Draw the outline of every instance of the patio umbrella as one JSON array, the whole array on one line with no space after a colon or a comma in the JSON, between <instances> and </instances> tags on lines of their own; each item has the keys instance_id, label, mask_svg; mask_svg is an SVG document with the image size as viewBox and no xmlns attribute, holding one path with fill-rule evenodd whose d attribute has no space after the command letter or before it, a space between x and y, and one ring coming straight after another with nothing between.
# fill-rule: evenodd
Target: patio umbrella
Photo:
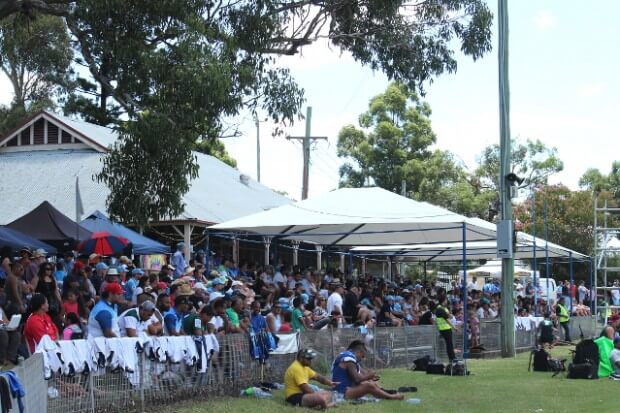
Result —
<instances>
[{"instance_id":1,"label":"patio umbrella","mask_svg":"<svg viewBox=\"0 0 620 413\"><path fill-rule=\"evenodd\" d=\"M77 249L81 254L88 255L94 253L104 256L107 256L115 254L122 253L125 248L128 244L128 240L125 238L119 237L112 235L108 232L96 232L91 235L91 238L80 243Z\"/></svg>"}]
</instances>

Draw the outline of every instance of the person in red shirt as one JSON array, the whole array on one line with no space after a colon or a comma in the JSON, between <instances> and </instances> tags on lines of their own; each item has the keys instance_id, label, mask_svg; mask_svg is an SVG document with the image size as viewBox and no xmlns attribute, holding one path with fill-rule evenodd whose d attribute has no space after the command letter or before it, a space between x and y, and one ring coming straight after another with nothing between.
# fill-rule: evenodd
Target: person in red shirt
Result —
<instances>
[{"instance_id":1,"label":"person in red shirt","mask_svg":"<svg viewBox=\"0 0 620 413\"><path fill-rule=\"evenodd\" d=\"M34 352L36 346L44 335L48 335L52 340L57 341L58 339L58 330L48 313L49 307L48 301L44 295L37 293L31 298L30 305L32 313L28 318L25 324L24 331L24 336L31 352Z\"/></svg>"}]
</instances>

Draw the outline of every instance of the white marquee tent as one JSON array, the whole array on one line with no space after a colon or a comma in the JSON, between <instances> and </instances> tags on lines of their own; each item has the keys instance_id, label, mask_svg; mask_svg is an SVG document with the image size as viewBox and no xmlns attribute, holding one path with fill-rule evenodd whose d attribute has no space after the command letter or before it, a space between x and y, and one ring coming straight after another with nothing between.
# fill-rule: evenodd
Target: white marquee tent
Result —
<instances>
[{"instance_id":1,"label":"white marquee tent","mask_svg":"<svg viewBox=\"0 0 620 413\"><path fill-rule=\"evenodd\" d=\"M467 241L495 240L496 225L480 220L474 220L428 203L415 201L380 188L344 188L310 199L272 209L222 223L209 228L213 230L233 232L245 232L270 237L278 236L282 239L303 241L326 246L348 246L450 242L462 242L464 235Z\"/></svg>"},{"instance_id":2,"label":"white marquee tent","mask_svg":"<svg viewBox=\"0 0 620 413\"><path fill-rule=\"evenodd\" d=\"M395 261L405 262L418 261L434 262L441 261L459 261L463 259L463 245L461 241L451 243L428 244L406 245L390 245L366 247L356 247L351 250L356 254L370 256L374 255L385 256L392 256ZM583 260L588 258L587 256L559 245L549 242L546 245L544 240L523 232L518 232L516 250L514 255L515 259L532 259L534 255L534 243L536 247L536 258L543 260L547 254L550 258L572 258L576 260ZM496 259L496 241L475 241L466 243L466 256L467 260Z\"/></svg>"}]
</instances>

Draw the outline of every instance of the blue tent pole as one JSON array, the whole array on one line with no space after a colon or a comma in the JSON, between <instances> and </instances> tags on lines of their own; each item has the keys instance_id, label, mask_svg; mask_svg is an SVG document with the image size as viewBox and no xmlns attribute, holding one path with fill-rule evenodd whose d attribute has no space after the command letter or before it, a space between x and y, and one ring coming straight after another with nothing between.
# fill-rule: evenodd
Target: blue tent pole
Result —
<instances>
[{"instance_id":1,"label":"blue tent pole","mask_svg":"<svg viewBox=\"0 0 620 413\"><path fill-rule=\"evenodd\" d=\"M574 282L573 263L573 256L572 252L573 251L569 252L569 282L569 316L572 312L573 299L572 296L572 290Z\"/></svg>"},{"instance_id":2,"label":"blue tent pole","mask_svg":"<svg viewBox=\"0 0 620 413\"><path fill-rule=\"evenodd\" d=\"M211 258L210 243L210 239L209 234L207 229L205 229L205 259L206 273L209 274L211 270Z\"/></svg>"},{"instance_id":3,"label":"blue tent pole","mask_svg":"<svg viewBox=\"0 0 620 413\"><path fill-rule=\"evenodd\" d=\"M544 202L544 224L545 246L545 270L546 280L547 302L547 306L549 311L551 308L551 298L552 296L549 290L550 266L549 258L548 243L548 232L547 209L547 201L545 197ZM555 290L553 293L555 294Z\"/></svg>"},{"instance_id":4,"label":"blue tent pole","mask_svg":"<svg viewBox=\"0 0 620 413\"><path fill-rule=\"evenodd\" d=\"M353 255L350 251L348 254L349 262L349 273L352 278L353 275Z\"/></svg>"},{"instance_id":5,"label":"blue tent pole","mask_svg":"<svg viewBox=\"0 0 620 413\"><path fill-rule=\"evenodd\" d=\"M462 228L463 249L462 250L463 272L462 290L463 292L463 359L466 360L469 355L469 349L467 337L468 307L467 277L467 254L466 247L467 249L466 232L466 224L464 221Z\"/></svg>"},{"instance_id":6,"label":"blue tent pole","mask_svg":"<svg viewBox=\"0 0 620 413\"><path fill-rule=\"evenodd\" d=\"M591 312L591 314L594 314L594 303L596 299L596 293L594 296L594 300L592 300L592 289L594 288L593 279L593 257L588 260L589 283L589 285L590 292L588 301L589 301Z\"/></svg>"},{"instance_id":7,"label":"blue tent pole","mask_svg":"<svg viewBox=\"0 0 620 413\"><path fill-rule=\"evenodd\" d=\"M536 192L534 188L533 194L532 215L533 224L532 233L534 238L533 241L533 265L534 273L533 277L534 299L534 306L535 316L538 316L538 306L537 275L537 257L536 228Z\"/></svg>"}]
</instances>

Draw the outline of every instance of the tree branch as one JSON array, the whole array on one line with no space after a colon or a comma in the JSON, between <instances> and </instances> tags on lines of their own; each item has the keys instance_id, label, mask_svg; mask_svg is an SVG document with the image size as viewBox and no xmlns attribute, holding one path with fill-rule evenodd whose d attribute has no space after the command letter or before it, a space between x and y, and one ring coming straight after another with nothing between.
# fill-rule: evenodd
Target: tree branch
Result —
<instances>
[{"instance_id":1,"label":"tree branch","mask_svg":"<svg viewBox=\"0 0 620 413\"><path fill-rule=\"evenodd\" d=\"M73 0L4 0L0 2L0 19L4 18L15 13L23 13L30 14L34 11L38 11L47 14L66 17L70 14L70 4L75 2Z\"/></svg>"}]
</instances>

